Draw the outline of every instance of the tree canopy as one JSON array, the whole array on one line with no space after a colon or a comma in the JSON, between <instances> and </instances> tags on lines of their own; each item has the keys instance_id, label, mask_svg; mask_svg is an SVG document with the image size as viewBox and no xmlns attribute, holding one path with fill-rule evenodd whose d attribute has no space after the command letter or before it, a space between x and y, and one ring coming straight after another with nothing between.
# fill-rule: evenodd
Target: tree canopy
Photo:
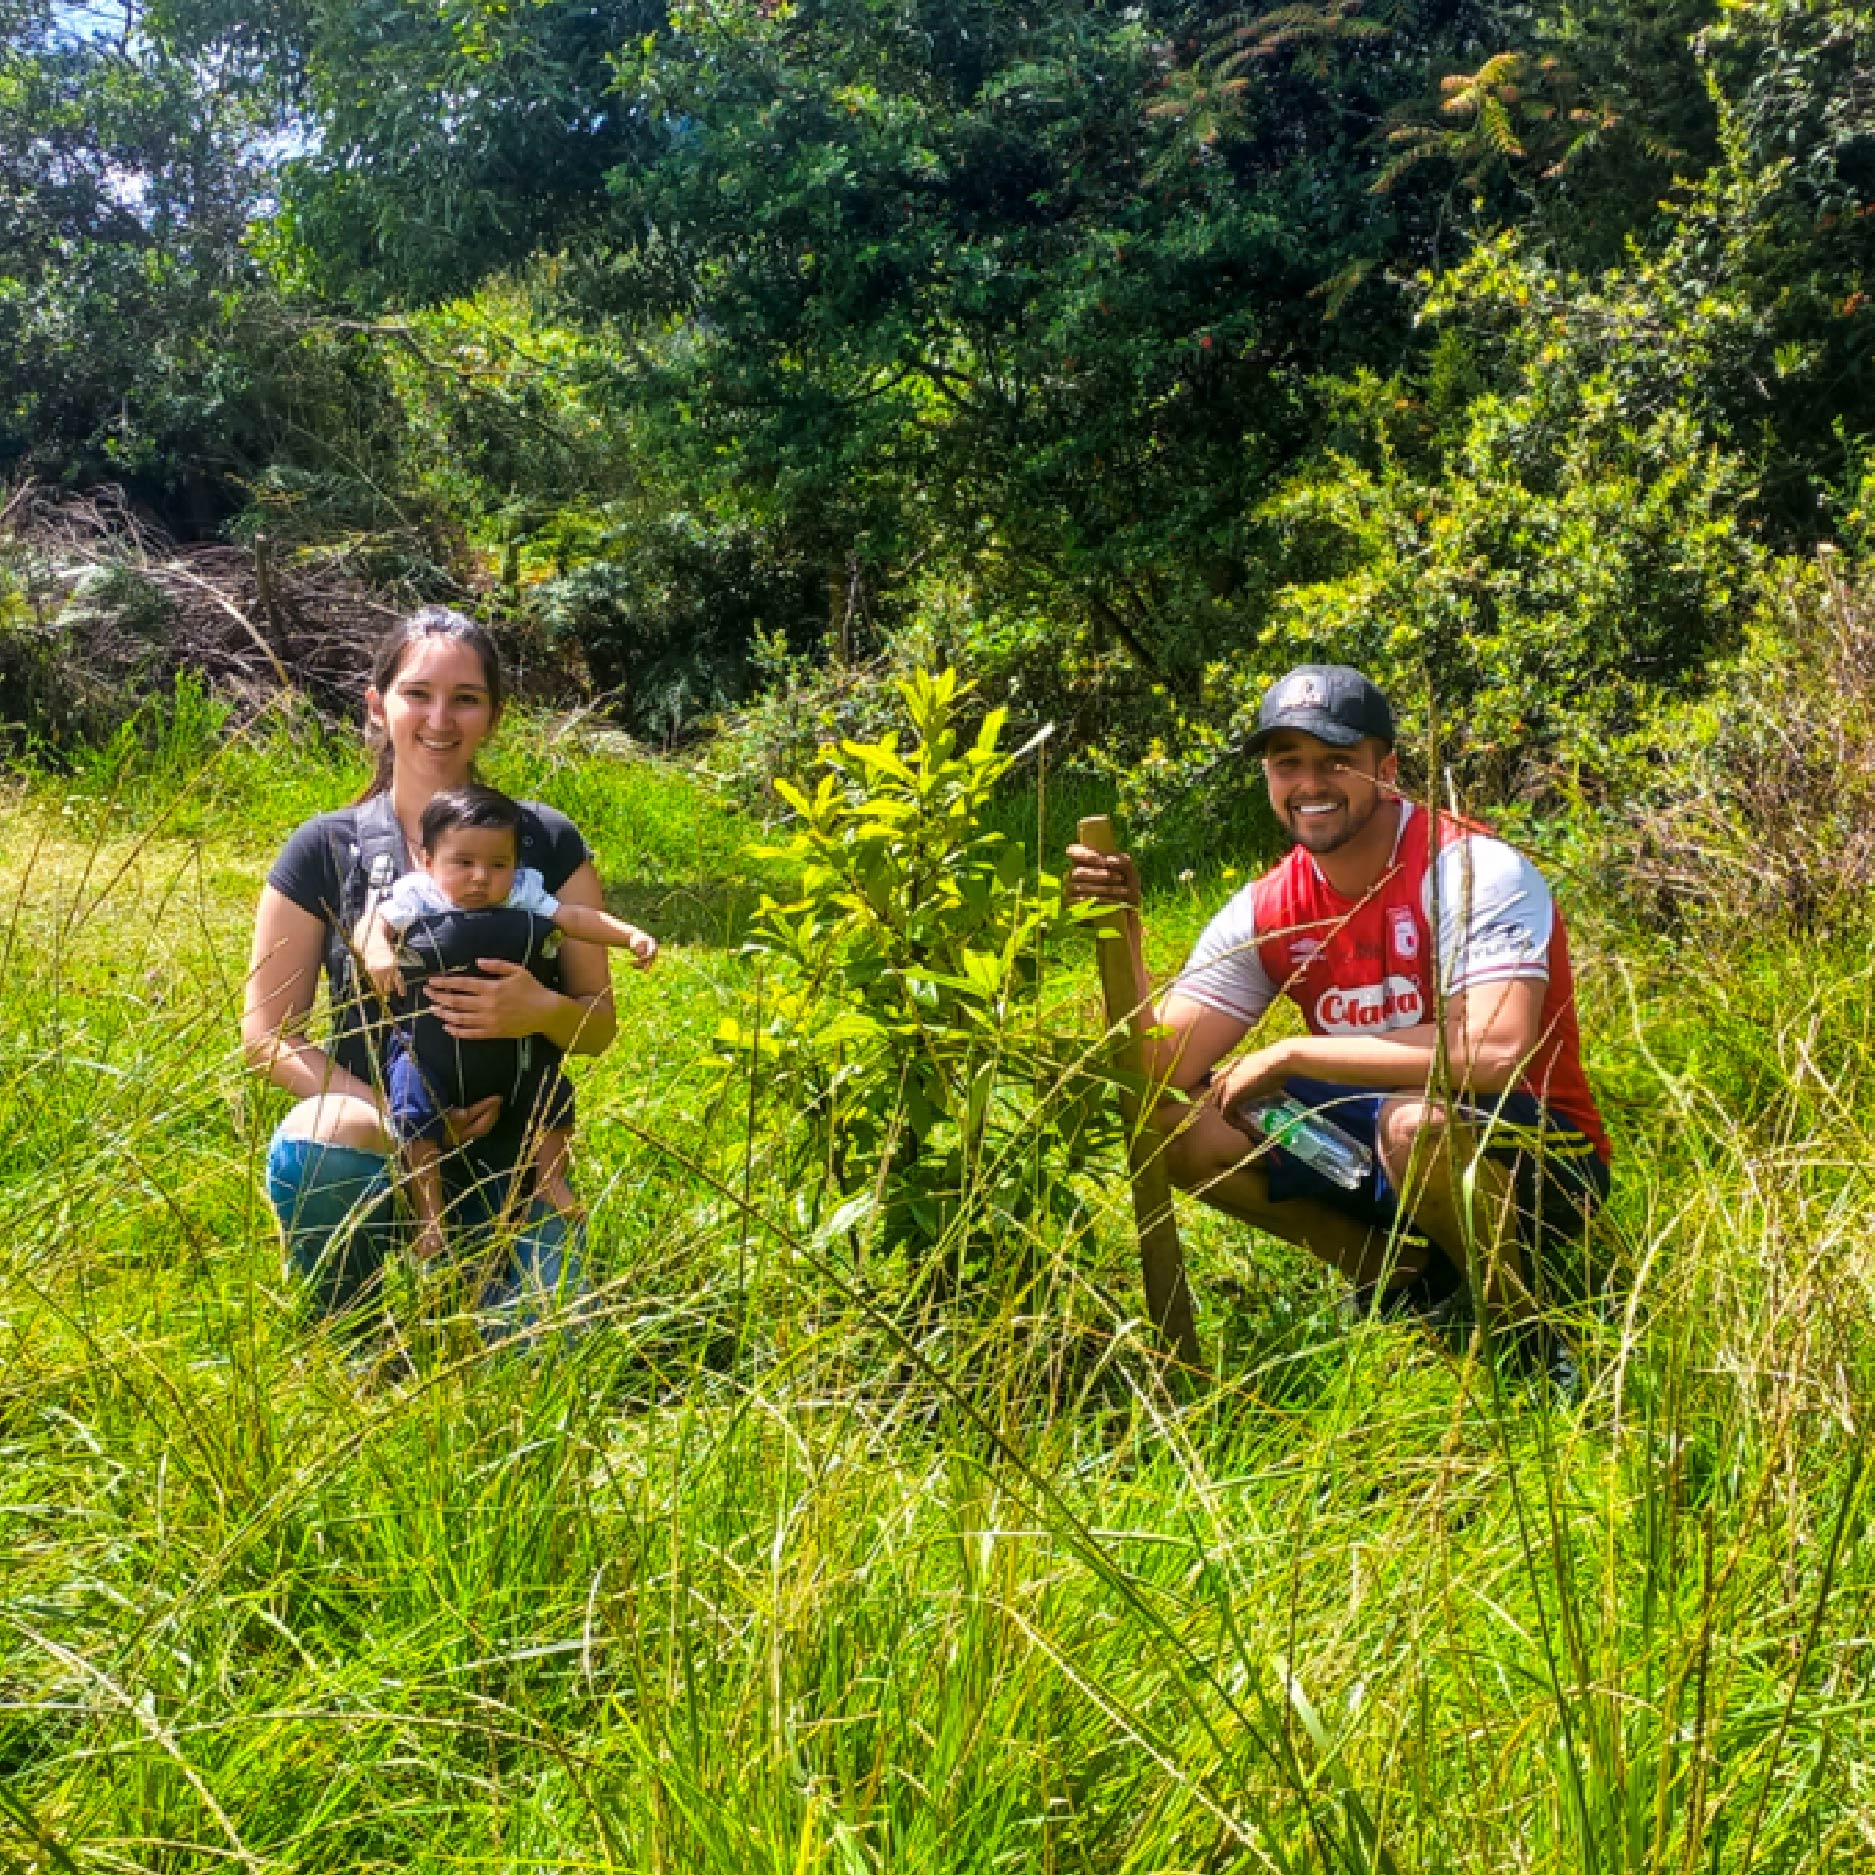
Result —
<instances>
[{"instance_id":1,"label":"tree canopy","mask_svg":"<svg viewBox=\"0 0 1875 1875\"><path fill-rule=\"evenodd\" d=\"M146 475L164 499L226 511L317 486L334 514L441 514L520 572L609 684L702 645L695 708L746 690L759 637L849 655L961 600L989 666L1051 641L1064 684L1103 667L1166 701L1161 734L1184 712L1221 722L1271 659L1299 645L1442 666L1468 697L1540 682L1675 682L1736 636L1755 554L1803 547L1859 512L1875 323L1863 291L1875 229L1875 49L1864 9L1821 1L1306 0L1279 6L905 0L385 4L160 0L113 40L64 36L41 0L8 0L0 67L0 323L11 341L0 450L36 473ZM1627 570L1558 609L1540 593L1570 585L1560 544L1580 525ZM1461 596L1436 630L1422 619L1448 552ZM1607 522L1543 508L1631 486Z\"/></svg>"}]
</instances>

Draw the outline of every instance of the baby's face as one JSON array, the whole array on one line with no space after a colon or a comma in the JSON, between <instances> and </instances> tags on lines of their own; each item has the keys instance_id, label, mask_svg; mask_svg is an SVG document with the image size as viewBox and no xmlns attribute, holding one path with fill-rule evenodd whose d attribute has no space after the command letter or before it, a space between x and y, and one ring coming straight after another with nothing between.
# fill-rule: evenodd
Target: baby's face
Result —
<instances>
[{"instance_id":1,"label":"baby's face","mask_svg":"<svg viewBox=\"0 0 1875 1875\"><path fill-rule=\"evenodd\" d=\"M424 856L425 870L450 904L462 909L475 909L503 903L512 889L516 867L516 840L510 829L455 827L442 834L435 849Z\"/></svg>"}]
</instances>

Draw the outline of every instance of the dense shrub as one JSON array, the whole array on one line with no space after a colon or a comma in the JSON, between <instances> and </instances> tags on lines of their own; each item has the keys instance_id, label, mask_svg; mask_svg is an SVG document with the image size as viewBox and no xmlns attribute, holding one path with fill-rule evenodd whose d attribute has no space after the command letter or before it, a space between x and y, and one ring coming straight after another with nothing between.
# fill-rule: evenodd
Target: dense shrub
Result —
<instances>
[{"instance_id":1,"label":"dense shrub","mask_svg":"<svg viewBox=\"0 0 1875 1875\"><path fill-rule=\"evenodd\" d=\"M1498 800L1548 786L1559 768L1599 770L1667 696L1697 691L1707 665L1736 651L1762 596L1765 517L1742 388L1804 363L1776 348L1777 323L1738 279L1713 278L1714 264L1751 253L1776 198L1769 182L1741 162L1692 192L1662 248L1591 279L1563 269L1521 235L1482 246L1428 291L1424 317L1441 331L1423 369L1386 378L1361 372L1323 389L1323 451L1260 509L1268 540L1268 599L1244 621L1244 648L1211 664L1200 696L1128 779L1133 796L1150 812L1189 790L1247 781L1233 761L1269 678L1304 659L1356 663L1390 690L1404 715L1409 764L1448 770L1469 799Z\"/></svg>"},{"instance_id":2,"label":"dense shrub","mask_svg":"<svg viewBox=\"0 0 1875 1875\"><path fill-rule=\"evenodd\" d=\"M1478 399L1464 441L1436 483L1347 462L1288 491L1277 510L1292 548L1306 535L1346 570L1286 587L1275 602L1262 642L1285 663L1308 657L1357 664L1414 706L1435 695L1448 716L1442 756L1492 794L1513 787L1528 756L1594 760L1610 739L1633 729L1657 697L1736 641L1754 601L1759 553L1739 512L1750 478L1741 460L1706 442L1677 410L1633 421L1610 383L1588 383L1570 417L1533 440L1543 417L1532 397Z\"/></svg>"},{"instance_id":3,"label":"dense shrub","mask_svg":"<svg viewBox=\"0 0 1875 1875\"><path fill-rule=\"evenodd\" d=\"M1362 668L1391 693L1401 718L1406 773L1422 781L1434 764L1474 800L1548 792L1559 769L1600 769L1666 698L1697 682L1707 660L1737 645L1760 596L1762 556L1737 508L1745 473L1737 458L1700 444L1675 412L1640 428L1623 423L1598 393L1531 471L1520 475L1509 458L1529 412L1491 396L1475 404L1466 448L1447 476L1422 481L1380 447L1377 465L1344 458L1288 489L1275 511L1292 564L1313 574L1282 589L1248 651L1210 667L1203 694L1144 755L1110 763L1137 811L1152 820L1200 797L1214 813L1257 790L1257 766L1239 757L1268 681L1298 661L1344 662Z\"/></svg>"},{"instance_id":4,"label":"dense shrub","mask_svg":"<svg viewBox=\"0 0 1875 1875\"><path fill-rule=\"evenodd\" d=\"M1819 935L1863 919L1875 877L1875 570L1825 553L1814 564L1785 564L1778 599L1758 620L1743 651L1717 674L1710 694L1696 706L1664 703L1626 751L1600 817L1606 893L1669 929L1694 925L1720 937L1755 939L1787 932Z\"/></svg>"},{"instance_id":5,"label":"dense shrub","mask_svg":"<svg viewBox=\"0 0 1875 1875\"><path fill-rule=\"evenodd\" d=\"M0 529L0 722L10 726L13 741L58 748L109 734L170 681L169 639L176 611L167 594L129 561L107 557L69 565L21 534Z\"/></svg>"},{"instance_id":6,"label":"dense shrub","mask_svg":"<svg viewBox=\"0 0 1875 1875\"><path fill-rule=\"evenodd\" d=\"M753 647L752 668L759 688L745 706L727 715L710 751L711 768L728 793L742 805L768 810L780 798L772 793L775 782L807 772L823 747L852 739L870 739L884 733L899 715L896 683L902 674L896 647L855 665L790 654L780 636L762 635Z\"/></svg>"},{"instance_id":7,"label":"dense shrub","mask_svg":"<svg viewBox=\"0 0 1875 1875\"><path fill-rule=\"evenodd\" d=\"M52 635L32 583L32 573L19 554L0 539L0 724L23 726L43 719L50 708L57 679L56 664L51 654Z\"/></svg>"},{"instance_id":8,"label":"dense shrub","mask_svg":"<svg viewBox=\"0 0 1875 1875\"><path fill-rule=\"evenodd\" d=\"M826 585L801 561L755 531L675 512L611 534L603 557L571 569L539 588L534 599L552 639L578 651L615 713L636 732L670 739L747 695L756 670L751 658L758 637L766 631L783 645L808 642L825 617Z\"/></svg>"}]
</instances>

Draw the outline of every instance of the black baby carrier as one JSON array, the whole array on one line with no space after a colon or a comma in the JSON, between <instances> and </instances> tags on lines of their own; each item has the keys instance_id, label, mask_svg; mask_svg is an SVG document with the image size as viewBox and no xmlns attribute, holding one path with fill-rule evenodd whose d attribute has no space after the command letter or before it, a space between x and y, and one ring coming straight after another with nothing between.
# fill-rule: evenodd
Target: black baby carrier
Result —
<instances>
[{"instance_id":1,"label":"black baby carrier","mask_svg":"<svg viewBox=\"0 0 1875 1875\"><path fill-rule=\"evenodd\" d=\"M483 957L511 961L534 969L559 950L560 934L550 920L537 913L508 907L424 914L404 929L397 953L404 989L395 1000L394 1019L405 1032L426 1085L440 1107L468 1106L494 1093L503 1097L505 1114L523 1116L532 1105L532 1092L549 1055L559 1057L539 1036L464 1040L449 1036L422 989L438 976L486 976L476 965Z\"/></svg>"},{"instance_id":2,"label":"black baby carrier","mask_svg":"<svg viewBox=\"0 0 1875 1875\"><path fill-rule=\"evenodd\" d=\"M406 1033L424 1081L440 1107L465 1106L495 1093L505 1102L498 1133L524 1128L540 1076L560 1060L559 1051L540 1037L462 1041L449 1036L422 991L425 984L442 975L484 976L476 960L498 959L522 965L549 987L558 989L560 934L549 918L536 913L506 906L424 915L402 932L397 960L405 986L390 1015ZM355 814L356 842L342 871L344 904L328 945L327 965L335 997L356 1005L370 994L361 984L351 942L359 921L406 868L407 850L388 793L363 802ZM368 1058L356 1068L341 1054L341 1063L381 1086L383 1069ZM534 835L524 822L519 860L527 865ZM349 1025L341 1012L340 1030L359 1025L362 1010Z\"/></svg>"}]
</instances>

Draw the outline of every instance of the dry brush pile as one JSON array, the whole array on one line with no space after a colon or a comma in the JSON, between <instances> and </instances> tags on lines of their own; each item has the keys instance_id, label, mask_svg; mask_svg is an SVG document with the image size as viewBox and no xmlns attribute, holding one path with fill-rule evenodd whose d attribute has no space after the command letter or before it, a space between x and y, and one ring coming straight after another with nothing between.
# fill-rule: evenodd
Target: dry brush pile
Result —
<instances>
[{"instance_id":1,"label":"dry brush pile","mask_svg":"<svg viewBox=\"0 0 1875 1875\"><path fill-rule=\"evenodd\" d=\"M391 620L425 598L472 599L464 589L441 593L410 578L386 578L368 550L355 543L309 546L271 543L264 534L243 545L172 540L118 488L76 496L28 483L0 499L0 719L55 747L95 738L188 672L200 678L244 720L291 691L324 715L351 719L371 647Z\"/></svg>"}]
</instances>

